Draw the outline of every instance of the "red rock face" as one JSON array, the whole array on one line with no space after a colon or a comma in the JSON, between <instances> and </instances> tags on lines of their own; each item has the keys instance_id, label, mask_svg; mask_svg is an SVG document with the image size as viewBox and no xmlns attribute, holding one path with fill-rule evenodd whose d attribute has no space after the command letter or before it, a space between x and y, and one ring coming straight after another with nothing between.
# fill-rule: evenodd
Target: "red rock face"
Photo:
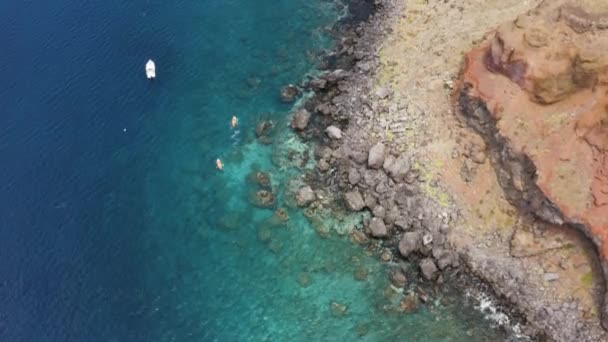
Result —
<instances>
[{"instance_id":1,"label":"red rock face","mask_svg":"<svg viewBox=\"0 0 608 342\"><path fill-rule=\"evenodd\" d=\"M538 8L500 27L475 49L467 54L458 95L460 109L470 124L478 130L494 148L494 159L500 181L510 199L546 220L569 224L580 229L596 243L606 274L608 262L608 13L602 1L582 1L583 7L576 7L565 1L544 1Z\"/></svg>"}]
</instances>

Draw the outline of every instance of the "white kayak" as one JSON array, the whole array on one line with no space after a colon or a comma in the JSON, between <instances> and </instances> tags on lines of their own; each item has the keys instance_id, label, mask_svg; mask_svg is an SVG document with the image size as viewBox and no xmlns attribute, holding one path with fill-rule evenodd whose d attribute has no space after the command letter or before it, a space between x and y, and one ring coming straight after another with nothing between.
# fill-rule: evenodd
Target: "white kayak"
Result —
<instances>
[{"instance_id":1,"label":"white kayak","mask_svg":"<svg viewBox=\"0 0 608 342\"><path fill-rule=\"evenodd\" d=\"M152 60L149 60L146 64L145 70L146 68L146 74L148 79L152 79L156 77L155 64Z\"/></svg>"}]
</instances>

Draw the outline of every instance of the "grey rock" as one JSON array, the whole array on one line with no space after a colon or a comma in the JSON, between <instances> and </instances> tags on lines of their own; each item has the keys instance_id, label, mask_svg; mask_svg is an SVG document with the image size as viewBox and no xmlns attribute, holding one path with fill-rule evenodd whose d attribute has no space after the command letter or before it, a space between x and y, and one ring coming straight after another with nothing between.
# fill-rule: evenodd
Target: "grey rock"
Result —
<instances>
[{"instance_id":1,"label":"grey rock","mask_svg":"<svg viewBox=\"0 0 608 342\"><path fill-rule=\"evenodd\" d=\"M404 184L402 184L395 189L395 195L394 199L397 204L401 206L407 207L411 201L411 197L416 193Z\"/></svg>"},{"instance_id":2,"label":"grey rock","mask_svg":"<svg viewBox=\"0 0 608 342\"><path fill-rule=\"evenodd\" d=\"M437 262L437 266L442 270L449 266L453 263L453 257L451 252L445 250L445 249L433 247L432 254L433 258L438 261Z\"/></svg>"},{"instance_id":3,"label":"grey rock","mask_svg":"<svg viewBox=\"0 0 608 342\"><path fill-rule=\"evenodd\" d=\"M324 78L320 78L318 79L314 79L311 81L310 81L309 85L313 90L317 91L325 88L327 84L327 80L323 79Z\"/></svg>"},{"instance_id":4,"label":"grey rock","mask_svg":"<svg viewBox=\"0 0 608 342\"><path fill-rule=\"evenodd\" d=\"M362 197L360 192L358 190L354 190L344 194L344 198L346 202L347 207L352 211L360 211L364 209L365 207L365 203Z\"/></svg>"},{"instance_id":5,"label":"grey rock","mask_svg":"<svg viewBox=\"0 0 608 342\"><path fill-rule=\"evenodd\" d=\"M364 198L365 205L372 210L374 209L377 204L377 201L375 197L370 193L365 193Z\"/></svg>"},{"instance_id":6,"label":"grey rock","mask_svg":"<svg viewBox=\"0 0 608 342\"><path fill-rule=\"evenodd\" d=\"M439 247L433 246L432 253L433 258L437 259L437 260L441 258L443 255L447 253L444 249Z\"/></svg>"},{"instance_id":7,"label":"grey rock","mask_svg":"<svg viewBox=\"0 0 608 342\"><path fill-rule=\"evenodd\" d=\"M394 224L395 221L400 218L400 213L397 208L391 208L387 213L384 219L386 223L390 224Z\"/></svg>"},{"instance_id":8,"label":"grey rock","mask_svg":"<svg viewBox=\"0 0 608 342\"><path fill-rule=\"evenodd\" d=\"M397 182L403 180L407 175L411 168L410 162L406 156L402 155L387 167L384 168L389 174L394 181Z\"/></svg>"},{"instance_id":9,"label":"grey rock","mask_svg":"<svg viewBox=\"0 0 608 342\"><path fill-rule=\"evenodd\" d=\"M341 129L335 126L332 125L328 127L325 130L326 133L330 138L338 140L342 138L342 133Z\"/></svg>"},{"instance_id":10,"label":"grey rock","mask_svg":"<svg viewBox=\"0 0 608 342\"><path fill-rule=\"evenodd\" d=\"M406 232L402 237L399 243L398 247L400 254L404 257L408 257L412 253L418 249L420 245L420 240L421 238L419 232Z\"/></svg>"},{"instance_id":11,"label":"grey rock","mask_svg":"<svg viewBox=\"0 0 608 342\"><path fill-rule=\"evenodd\" d=\"M296 197L296 201L299 207L300 206L306 206L315 201L316 200L316 196L314 192L310 186L305 186L301 188L297 191Z\"/></svg>"},{"instance_id":12,"label":"grey rock","mask_svg":"<svg viewBox=\"0 0 608 342\"><path fill-rule=\"evenodd\" d=\"M368 62L359 62L357 65L358 69L365 73L369 72L371 69L371 67Z\"/></svg>"},{"instance_id":13,"label":"grey rock","mask_svg":"<svg viewBox=\"0 0 608 342\"><path fill-rule=\"evenodd\" d=\"M376 170L366 169L364 171L363 177L365 184L371 188L371 187L375 187L379 182L379 176Z\"/></svg>"},{"instance_id":14,"label":"grey rock","mask_svg":"<svg viewBox=\"0 0 608 342\"><path fill-rule=\"evenodd\" d=\"M386 148L384 144L380 143L378 143L372 147L369 151L368 158L368 166L371 168L377 169L381 167L383 164L385 156L385 152Z\"/></svg>"},{"instance_id":15,"label":"grey rock","mask_svg":"<svg viewBox=\"0 0 608 342\"><path fill-rule=\"evenodd\" d=\"M374 216L383 219L386 215L386 210L383 206L379 205L378 205L376 206L375 206L372 212Z\"/></svg>"},{"instance_id":16,"label":"grey rock","mask_svg":"<svg viewBox=\"0 0 608 342\"><path fill-rule=\"evenodd\" d=\"M378 194L385 194L389 189L386 183L385 182L382 182L378 183L375 189Z\"/></svg>"},{"instance_id":17,"label":"grey rock","mask_svg":"<svg viewBox=\"0 0 608 342\"><path fill-rule=\"evenodd\" d=\"M558 280L559 278L559 274L555 273L545 273L543 276L543 278L544 280L549 282Z\"/></svg>"},{"instance_id":18,"label":"grey rock","mask_svg":"<svg viewBox=\"0 0 608 342\"><path fill-rule=\"evenodd\" d=\"M318 169L323 172L328 171L330 168L330 164L324 159L320 159L317 165Z\"/></svg>"},{"instance_id":19,"label":"grey rock","mask_svg":"<svg viewBox=\"0 0 608 342\"><path fill-rule=\"evenodd\" d=\"M350 154L349 154L354 161L359 164L364 164L368 159L368 154L366 151L362 151L356 150L358 151L351 151Z\"/></svg>"},{"instance_id":20,"label":"grey rock","mask_svg":"<svg viewBox=\"0 0 608 342\"><path fill-rule=\"evenodd\" d=\"M292 128L300 130L304 130L308 126L311 116L310 112L309 112L305 109L300 109L295 113L293 118L292 121Z\"/></svg>"},{"instance_id":21,"label":"grey rock","mask_svg":"<svg viewBox=\"0 0 608 342\"><path fill-rule=\"evenodd\" d=\"M433 235L429 234L425 234L422 239L423 243L424 246L428 246L429 244L433 242Z\"/></svg>"},{"instance_id":22,"label":"grey rock","mask_svg":"<svg viewBox=\"0 0 608 342\"><path fill-rule=\"evenodd\" d=\"M335 83L344 79L350 74L346 71L341 69L337 69L326 75L325 78L329 83Z\"/></svg>"},{"instance_id":23,"label":"grey rock","mask_svg":"<svg viewBox=\"0 0 608 342\"><path fill-rule=\"evenodd\" d=\"M453 262L453 260L451 254L447 253L439 259L437 261L438 268L442 270L446 268L452 264Z\"/></svg>"},{"instance_id":24,"label":"grey rock","mask_svg":"<svg viewBox=\"0 0 608 342\"><path fill-rule=\"evenodd\" d=\"M359 172L356 168L352 168L349 170L348 179L349 183L353 185L355 185L360 181L361 177L360 173Z\"/></svg>"},{"instance_id":25,"label":"grey rock","mask_svg":"<svg viewBox=\"0 0 608 342\"><path fill-rule=\"evenodd\" d=\"M315 151L315 155L321 159L327 159L331 158L333 151L330 147L320 145Z\"/></svg>"},{"instance_id":26,"label":"grey rock","mask_svg":"<svg viewBox=\"0 0 608 342\"><path fill-rule=\"evenodd\" d=\"M329 115L332 113L332 109L331 104L327 103L321 103L323 104L319 104L315 109L315 110L323 115Z\"/></svg>"},{"instance_id":27,"label":"grey rock","mask_svg":"<svg viewBox=\"0 0 608 342\"><path fill-rule=\"evenodd\" d=\"M410 170L405 176L403 180L408 184L412 184L413 183L418 179L419 173L419 172L412 170Z\"/></svg>"},{"instance_id":28,"label":"grey rock","mask_svg":"<svg viewBox=\"0 0 608 342\"><path fill-rule=\"evenodd\" d=\"M433 260L429 258L426 258L421 261L419 265L421 271L425 279L430 280L432 280L434 275L438 270L438 269Z\"/></svg>"},{"instance_id":29,"label":"grey rock","mask_svg":"<svg viewBox=\"0 0 608 342\"><path fill-rule=\"evenodd\" d=\"M381 88L379 88L375 93L376 96L381 99L385 99L386 98L392 94L392 92L389 88L385 87Z\"/></svg>"},{"instance_id":30,"label":"grey rock","mask_svg":"<svg viewBox=\"0 0 608 342\"><path fill-rule=\"evenodd\" d=\"M388 232L383 220L380 218L374 217L370 220L369 225L369 229L371 233L371 235L378 238L382 238L387 236Z\"/></svg>"},{"instance_id":31,"label":"grey rock","mask_svg":"<svg viewBox=\"0 0 608 342\"><path fill-rule=\"evenodd\" d=\"M394 223L395 226L404 231L408 229L409 229L409 224L408 220L402 218L398 218Z\"/></svg>"},{"instance_id":32,"label":"grey rock","mask_svg":"<svg viewBox=\"0 0 608 342\"><path fill-rule=\"evenodd\" d=\"M384 161L383 164L383 168L387 173L395 161L397 159L393 156L391 155L387 155L389 156L386 156Z\"/></svg>"}]
</instances>

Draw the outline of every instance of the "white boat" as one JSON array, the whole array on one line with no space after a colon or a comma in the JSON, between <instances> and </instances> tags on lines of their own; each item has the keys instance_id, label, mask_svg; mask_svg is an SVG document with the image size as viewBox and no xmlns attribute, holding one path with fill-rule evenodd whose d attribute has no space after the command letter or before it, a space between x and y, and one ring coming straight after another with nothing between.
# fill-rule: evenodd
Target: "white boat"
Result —
<instances>
[{"instance_id":1,"label":"white boat","mask_svg":"<svg viewBox=\"0 0 608 342\"><path fill-rule=\"evenodd\" d=\"M150 58L146 64L145 70L146 68L146 74L148 79L152 79L156 77L155 64Z\"/></svg>"}]
</instances>

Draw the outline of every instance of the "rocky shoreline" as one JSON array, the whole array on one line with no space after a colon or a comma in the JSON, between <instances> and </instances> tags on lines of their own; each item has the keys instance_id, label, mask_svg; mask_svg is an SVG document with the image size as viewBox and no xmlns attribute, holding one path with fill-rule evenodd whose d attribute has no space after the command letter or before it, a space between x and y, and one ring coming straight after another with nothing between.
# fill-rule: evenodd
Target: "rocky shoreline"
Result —
<instances>
[{"instance_id":1,"label":"rocky shoreline","mask_svg":"<svg viewBox=\"0 0 608 342\"><path fill-rule=\"evenodd\" d=\"M293 116L292 126L302 138L315 140L318 144L316 151L317 169L305 176L307 184L294 191L297 204L312 212L320 198L318 192L340 194L342 206L352 212L369 212L369 218L351 232L351 240L377 253L384 261L405 260L416 268L395 267L389 276L395 287L403 287L412 276L419 278L415 301L423 300L429 288L447 282L463 282L470 286L479 280L497 294L526 336L534 340L579 341L599 341L607 338L606 332L600 327L599 316L585 317L581 304L575 299L552 298L550 291L533 280L528 268L534 268L535 260L515 257L512 251L516 235L530 227L537 228L543 224L523 212L517 213L517 228L508 232L498 230L463 239L465 229L469 229L466 211L449 193L454 191L430 170L432 161L425 160L423 147L431 145L432 135L416 130L428 128L429 114L414 102L408 104L398 101L399 94L390 86L377 84L382 71L394 67L382 59L380 51L388 36L394 33L397 22L404 19L409 2L402 0L360 1L375 8L367 20L339 25L336 33L339 43L335 50L327 56L320 67L327 70L318 77L307 81L300 86L315 93ZM465 142L459 147L466 159L460 171L463 178L475 177L475 171L489 164L487 148L483 142ZM444 79L439 86L446 89L445 98L451 97L452 79ZM542 281L553 282L559 278L558 274L543 271ZM414 142L414 146L406 146L399 141L402 136ZM455 130L463 129L462 123L455 119ZM411 299L402 301L402 306L411 306ZM455 134L451 129L437 134ZM552 249L543 247L539 254ZM555 250L561 250L563 245L556 245ZM454 154L450 149L441 153Z\"/></svg>"}]
</instances>

